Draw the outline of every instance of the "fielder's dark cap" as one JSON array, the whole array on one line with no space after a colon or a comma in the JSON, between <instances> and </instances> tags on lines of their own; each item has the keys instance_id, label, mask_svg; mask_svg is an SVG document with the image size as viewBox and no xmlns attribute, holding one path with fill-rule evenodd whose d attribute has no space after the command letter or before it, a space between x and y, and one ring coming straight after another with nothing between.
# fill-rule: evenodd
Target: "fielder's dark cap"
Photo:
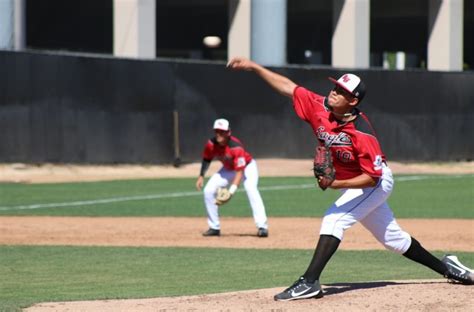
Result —
<instances>
[{"instance_id":1,"label":"fielder's dark cap","mask_svg":"<svg viewBox=\"0 0 474 312\"><path fill-rule=\"evenodd\" d=\"M341 87L351 94L355 97L358 98L359 102L364 98L366 92L366 88L365 85L360 78L356 75L348 73L347 73L343 75L337 80L331 77L328 77L330 81Z\"/></svg>"}]
</instances>

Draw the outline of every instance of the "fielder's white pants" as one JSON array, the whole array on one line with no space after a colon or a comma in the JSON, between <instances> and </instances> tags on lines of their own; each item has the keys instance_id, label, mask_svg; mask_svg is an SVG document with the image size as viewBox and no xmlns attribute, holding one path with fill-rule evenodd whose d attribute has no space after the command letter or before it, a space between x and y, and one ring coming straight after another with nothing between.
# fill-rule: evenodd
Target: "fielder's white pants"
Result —
<instances>
[{"instance_id":1,"label":"fielder's white pants","mask_svg":"<svg viewBox=\"0 0 474 312\"><path fill-rule=\"evenodd\" d=\"M332 206L327 210L323 219L320 234L325 235L331 235L336 237L342 241L344 232L347 229L357 222L359 222L373 234L377 240L383 244L388 249L397 253L402 254L406 252L411 244L411 236L400 228L395 219L392 211L386 202L392 191L394 182L391 170L384 164L382 176L376 186L362 189L348 189L342 190L342 194Z\"/></svg>"},{"instance_id":2,"label":"fielder's white pants","mask_svg":"<svg viewBox=\"0 0 474 312\"><path fill-rule=\"evenodd\" d=\"M257 228L268 228L267 222L267 218L263 201L257 187L259 178L257 166L255 160L252 160L245 168L243 174L243 184L253 213L253 217ZM215 203L216 190L220 187L227 187L232 182L236 172L223 167L211 177L204 188L204 200L207 211L209 228L216 229L220 229L220 224L218 211L218 207Z\"/></svg>"}]
</instances>

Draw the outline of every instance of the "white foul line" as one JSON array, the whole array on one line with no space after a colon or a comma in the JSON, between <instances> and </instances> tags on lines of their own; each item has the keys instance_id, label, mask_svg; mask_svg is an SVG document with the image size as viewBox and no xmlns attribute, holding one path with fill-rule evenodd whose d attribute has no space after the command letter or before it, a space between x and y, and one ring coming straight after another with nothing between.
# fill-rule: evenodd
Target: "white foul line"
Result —
<instances>
[{"instance_id":1,"label":"white foul line","mask_svg":"<svg viewBox=\"0 0 474 312\"><path fill-rule=\"evenodd\" d=\"M195 191L193 192L183 192L160 194L150 195L146 195L123 197L108 198L104 199L68 202L61 203L39 204L26 205L18 206L4 207L0 207L0 211L15 210L24 210L46 208L66 207L83 206L121 202L132 201L147 200L167 198L185 197L202 195L202 192ZM275 186L261 187L258 189L262 191L273 190L305 189L314 187L314 185L312 184L306 184L302 185L287 185ZM241 190L237 192L241 192Z\"/></svg>"},{"instance_id":2,"label":"white foul line","mask_svg":"<svg viewBox=\"0 0 474 312\"><path fill-rule=\"evenodd\" d=\"M195 191L191 192L181 192L150 195L146 195L123 197L119 197L91 200L59 203L39 204L0 207L0 211L17 210L27 210L45 208L68 207L87 206L92 205L113 203L120 202L132 201L149 200L167 198L186 197L202 195L202 192ZM304 189L315 188L315 184L303 184L299 185L283 185L273 186L259 187L259 191L285 190L296 189ZM430 179L434 176L409 176L405 177L396 178L395 181L409 181ZM466 175L455 175L457 176L436 177L437 179L466 177ZM239 190L238 192L243 192L243 190Z\"/></svg>"}]
</instances>

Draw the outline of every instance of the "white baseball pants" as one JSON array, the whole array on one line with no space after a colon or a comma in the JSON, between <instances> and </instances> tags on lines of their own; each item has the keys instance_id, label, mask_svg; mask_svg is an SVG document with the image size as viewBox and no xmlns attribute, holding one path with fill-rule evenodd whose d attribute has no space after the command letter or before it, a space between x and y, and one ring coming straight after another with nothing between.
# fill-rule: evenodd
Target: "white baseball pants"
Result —
<instances>
[{"instance_id":1,"label":"white baseball pants","mask_svg":"<svg viewBox=\"0 0 474 312\"><path fill-rule=\"evenodd\" d=\"M257 187L259 178L257 166L255 160L253 160L244 168L243 179L243 184L253 213L253 217L257 228L268 228L267 222L267 218L263 201ZM215 203L216 190L220 187L227 187L232 182L236 172L223 167L211 177L204 188L204 200L207 211L209 228L216 229L220 229L220 224L218 211L218 207Z\"/></svg>"},{"instance_id":2,"label":"white baseball pants","mask_svg":"<svg viewBox=\"0 0 474 312\"><path fill-rule=\"evenodd\" d=\"M342 190L342 194L330 208L326 212L322 222L320 234L325 235L331 235L336 237L342 241L344 231L349 228L358 221L374 235L376 239L380 242L388 249L397 253L402 254L406 252L411 244L411 236L400 228L395 219L392 211L386 202L392 191L394 182L391 170L385 164L382 176L376 186L362 189L348 189Z\"/></svg>"}]
</instances>

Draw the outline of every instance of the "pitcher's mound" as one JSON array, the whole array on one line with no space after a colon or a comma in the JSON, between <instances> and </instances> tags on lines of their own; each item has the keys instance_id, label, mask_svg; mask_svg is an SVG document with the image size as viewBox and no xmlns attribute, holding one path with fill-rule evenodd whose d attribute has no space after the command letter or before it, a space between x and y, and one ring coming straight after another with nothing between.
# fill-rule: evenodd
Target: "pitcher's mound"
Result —
<instances>
[{"instance_id":1,"label":"pitcher's mound","mask_svg":"<svg viewBox=\"0 0 474 312\"><path fill-rule=\"evenodd\" d=\"M99 311L103 312L130 311L142 312L147 311L281 311L414 311L472 311L474 304L474 287L448 283L444 280L438 279L436 280L388 281L373 282L345 283L323 285L325 296L320 299L308 299L285 302L275 302L272 297L286 287L205 295L146 299L114 300L106 300L71 302L41 303L24 310L29 312L64 311Z\"/></svg>"}]
</instances>

